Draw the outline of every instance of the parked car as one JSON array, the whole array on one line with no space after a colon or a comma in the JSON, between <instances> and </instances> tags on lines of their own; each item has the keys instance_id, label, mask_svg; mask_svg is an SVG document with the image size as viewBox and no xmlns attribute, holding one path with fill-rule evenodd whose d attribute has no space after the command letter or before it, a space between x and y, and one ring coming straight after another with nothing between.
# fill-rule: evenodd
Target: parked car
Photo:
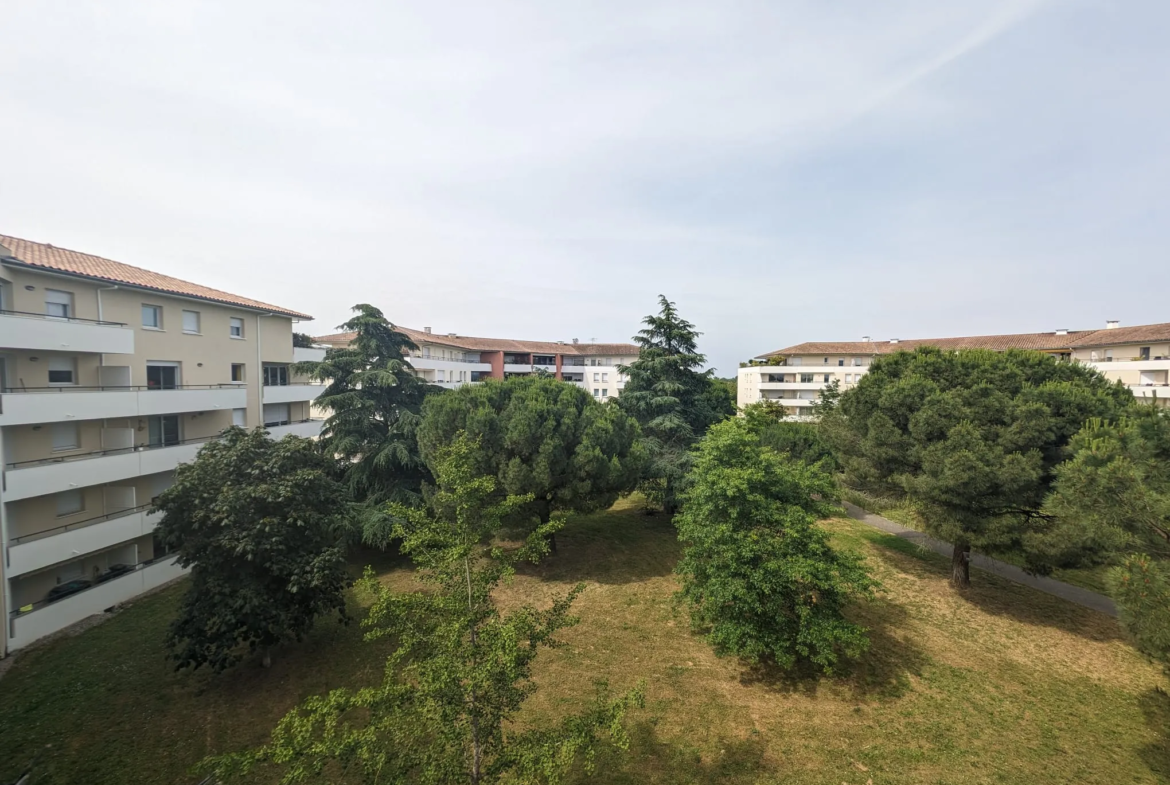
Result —
<instances>
[{"instance_id":1,"label":"parked car","mask_svg":"<svg viewBox=\"0 0 1170 785\"><path fill-rule=\"evenodd\" d=\"M85 579L74 579L56 586L50 590L46 597L46 602L53 602L76 593L83 591L93 585L92 581Z\"/></svg>"},{"instance_id":2,"label":"parked car","mask_svg":"<svg viewBox=\"0 0 1170 785\"><path fill-rule=\"evenodd\" d=\"M101 583L128 573L134 571L134 565L120 564L113 564L106 571L99 575L96 582Z\"/></svg>"}]
</instances>

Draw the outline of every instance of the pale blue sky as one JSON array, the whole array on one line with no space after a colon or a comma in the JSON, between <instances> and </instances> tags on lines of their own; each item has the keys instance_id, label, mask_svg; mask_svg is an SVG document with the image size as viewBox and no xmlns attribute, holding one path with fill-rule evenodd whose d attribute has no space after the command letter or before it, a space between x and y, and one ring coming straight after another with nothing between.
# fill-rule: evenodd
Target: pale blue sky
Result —
<instances>
[{"instance_id":1,"label":"pale blue sky","mask_svg":"<svg viewBox=\"0 0 1170 785\"><path fill-rule=\"evenodd\" d=\"M1153 0L928 0L768 2L279 2L64 2L7 3L0 12L0 232L107 256L315 314L310 332L329 332L359 300L375 303L401 324L444 332L539 339L627 340L663 291L705 332L701 345L724 376L742 359L795 342L1045 330L1170 321L1170 155L1170 4Z\"/></svg>"}]
</instances>

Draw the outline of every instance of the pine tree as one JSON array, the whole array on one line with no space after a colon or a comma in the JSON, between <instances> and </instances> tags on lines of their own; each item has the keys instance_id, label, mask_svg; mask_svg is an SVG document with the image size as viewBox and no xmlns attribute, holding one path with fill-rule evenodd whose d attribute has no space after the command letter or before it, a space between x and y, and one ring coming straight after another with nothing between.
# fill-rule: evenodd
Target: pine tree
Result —
<instances>
[{"instance_id":1,"label":"pine tree","mask_svg":"<svg viewBox=\"0 0 1170 785\"><path fill-rule=\"evenodd\" d=\"M690 465L690 449L711 425L734 414L735 408L726 388L713 378L713 370L698 371L707 359L697 349L698 334L693 324L680 317L674 303L659 295L660 312L643 319L644 328L632 339L640 346L638 359L620 370L629 377L617 404L637 420L642 428L649 462L640 488L650 501L672 514L677 507L679 487Z\"/></svg>"}]
</instances>

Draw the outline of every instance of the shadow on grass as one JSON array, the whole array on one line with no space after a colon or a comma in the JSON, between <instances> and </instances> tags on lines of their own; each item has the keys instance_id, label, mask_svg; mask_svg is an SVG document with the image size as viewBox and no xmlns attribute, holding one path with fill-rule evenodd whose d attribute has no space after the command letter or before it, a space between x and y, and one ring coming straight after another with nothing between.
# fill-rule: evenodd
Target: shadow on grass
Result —
<instances>
[{"instance_id":1,"label":"shadow on grass","mask_svg":"<svg viewBox=\"0 0 1170 785\"><path fill-rule=\"evenodd\" d=\"M874 555L892 568L922 580L944 580L938 591L951 593L985 613L1006 617L1026 625L1052 627L1091 640L1105 642L1123 639L1123 633L1117 621L1109 616L976 568L971 569L971 587L964 591L951 589L948 582L951 564L948 559L909 539L875 530L869 529L859 533L860 538L879 546Z\"/></svg>"},{"instance_id":2,"label":"shadow on grass","mask_svg":"<svg viewBox=\"0 0 1170 785\"><path fill-rule=\"evenodd\" d=\"M604 783L608 785L650 785L660 783L692 783L696 785L722 785L726 783L757 783L761 775L771 768L765 763L765 743L760 735L741 739L727 738L717 744L718 752L705 754L696 746L670 743L660 739L653 720L643 720L630 727L630 748L626 753L609 746L598 750L595 773L591 777L577 770L567 781L574 784Z\"/></svg>"},{"instance_id":3,"label":"shadow on grass","mask_svg":"<svg viewBox=\"0 0 1170 785\"><path fill-rule=\"evenodd\" d=\"M870 647L858 660L841 660L833 674L825 674L806 664L790 670L764 665L748 668L741 677L741 683L759 685L778 692L814 696L823 688L848 691L856 699L898 699L912 690L911 676L921 676L923 670L931 661L929 656L897 632L908 628L908 615L903 607L883 599L878 599L850 608L849 619L867 628Z\"/></svg>"},{"instance_id":4,"label":"shadow on grass","mask_svg":"<svg viewBox=\"0 0 1170 785\"><path fill-rule=\"evenodd\" d=\"M558 552L549 555L538 565L518 565L517 573L542 579L567 582L589 581L605 584L623 584L670 575L682 552L669 516L661 513L647 514L641 505L619 502L619 506L608 511L574 516L557 535Z\"/></svg>"},{"instance_id":5,"label":"shadow on grass","mask_svg":"<svg viewBox=\"0 0 1170 785\"><path fill-rule=\"evenodd\" d=\"M1163 777L1170 777L1170 694L1161 688L1153 688L1139 698L1139 706L1151 731L1156 735L1155 739L1141 748L1139 755L1152 772Z\"/></svg>"}]
</instances>

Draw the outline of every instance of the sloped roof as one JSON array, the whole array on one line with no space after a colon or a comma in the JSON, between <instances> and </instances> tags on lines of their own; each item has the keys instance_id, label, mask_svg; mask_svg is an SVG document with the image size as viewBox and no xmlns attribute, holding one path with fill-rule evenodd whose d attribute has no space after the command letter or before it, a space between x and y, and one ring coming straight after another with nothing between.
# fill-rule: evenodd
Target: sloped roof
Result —
<instances>
[{"instance_id":1,"label":"sloped roof","mask_svg":"<svg viewBox=\"0 0 1170 785\"><path fill-rule=\"evenodd\" d=\"M807 342L759 355L758 360L783 355L877 355L912 350L920 346L932 346L947 350L970 349L988 349L998 351L1021 349L1045 351L1057 351L1088 347L1158 341L1170 341L1170 323L1121 328L1071 331L1061 334L1054 332L901 340L894 343L889 341L827 342Z\"/></svg>"},{"instance_id":2,"label":"sloped roof","mask_svg":"<svg viewBox=\"0 0 1170 785\"><path fill-rule=\"evenodd\" d=\"M114 283L284 315L298 319L311 320L311 316L288 309L182 280L174 277L93 255L17 238L0 235L0 244L16 261L7 263Z\"/></svg>"},{"instance_id":3,"label":"sloped roof","mask_svg":"<svg viewBox=\"0 0 1170 785\"><path fill-rule=\"evenodd\" d=\"M630 356L638 354L639 348L633 344L609 343L566 343L490 338L432 333L395 325L396 330L405 334L417 343L437 344L472 351L497 351L545 354ZM352 332L315 337L314 342L339 346L348 344L356 335Z\"/></svg>"}]
</instances>

